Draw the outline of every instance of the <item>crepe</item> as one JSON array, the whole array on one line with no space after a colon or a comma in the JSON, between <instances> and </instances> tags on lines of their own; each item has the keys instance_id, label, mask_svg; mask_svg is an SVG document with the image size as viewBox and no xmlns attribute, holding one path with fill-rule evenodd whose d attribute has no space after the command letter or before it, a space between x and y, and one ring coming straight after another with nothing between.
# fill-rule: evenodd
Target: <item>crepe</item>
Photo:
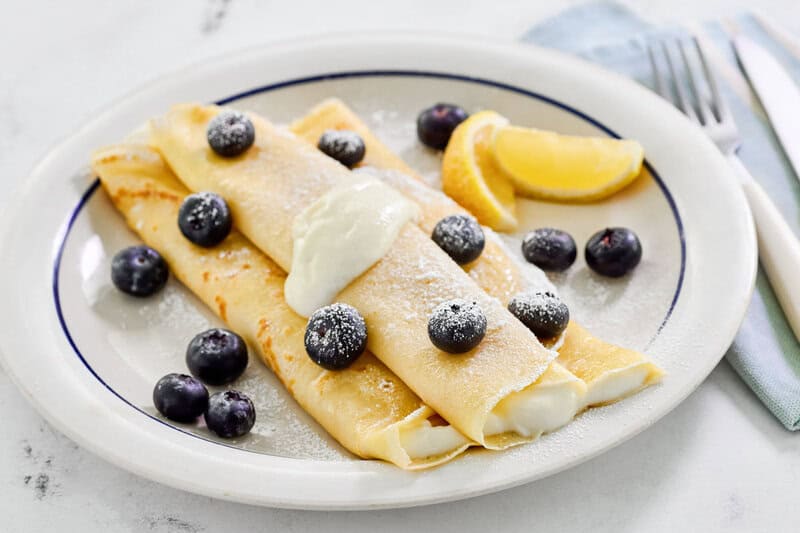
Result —
<instances>
[{"instance_id":1,"label":"crepe","mask_svg":"<svg viewBox=\"0 0 800 533\"><path fill-rule=\"evenodd\" d=\"M500 448L534 439L541 431L539 418L531 418L526 408L535 402L552 400L535 395L533 385L557 355L546 348L496 299L490 297L414 224L406 224L386 255L339 293L336 300L356 307L367 321L369 349L440 415L470 439L489 448ZM289 270L292 260L292 224L296 214L352 178L349 170L291 134L279 130L257 115L249 114L255 128L255 143L243 155L225 160L215 154L207 145L206 126L222 110L218 106L176 105L167 114L151 121L151 143L160 151L181 181L194 191L213 191L226 198L238 229L283 268ZM437 305L454 297L475 302L482 308L489 325L484 340L469 353L458 355L447 354L434 347L427 335L428 316Z\"/></svg>"},{"instance_id":2,"label":"crepe","mask_svg":"<svg viewBox=\"0 0 800 533\"><path fill-rule=\"evenodd\" d=\"M306 322L286 305L282 294L286 273L235 230L218 246L208 249L193 245L181 234L177 222L179 206L189 191L176 179L157 152L142 145L124 144L101 150L94 155L92 165L117 209L125 216L128 224L147 244L156 249L165 257L173 274L235 331L241 335L280 379L299 404L343 446L360 457L384 459L408 470L430 467L450 460L468 448L469 441L440 418L396 376L370 353L364 353L349 369L333 372L325 370L312 362L305 352L303 338Z\"/></svg>"},{"instance_id":3,"label":"crepe","mask_svg":"<svg viewBox=\"0 0 800 533\"><path fill-rule=\"evenodd\" d=\"M551 378L562 379L568 374L574 374L586 384L587 388L580 407L612 403L659 381L664 372L644 354L608 343L594 337L573 320L565 332L557 361L540 380L545 383ZM469 214L466 210L442 192L430 187L404 162L378 139L358 116L338 99L327 99L316 106L307 114L290 125L291 131L315 146L322 132L331 129L345 129L357 132L365 142L366 152L361 165L367 172L370 167L383 170L374 174L420 205L422 215L418 225L429 234L437 222L446 216L454 214ZM525 290L555 290L538 268L517 262L491 229L483 228L487 235L486 247L480 257L464 268L470 275L489 295L497 297L505 306L514 295Z\"/></svg>"}]
</instances>

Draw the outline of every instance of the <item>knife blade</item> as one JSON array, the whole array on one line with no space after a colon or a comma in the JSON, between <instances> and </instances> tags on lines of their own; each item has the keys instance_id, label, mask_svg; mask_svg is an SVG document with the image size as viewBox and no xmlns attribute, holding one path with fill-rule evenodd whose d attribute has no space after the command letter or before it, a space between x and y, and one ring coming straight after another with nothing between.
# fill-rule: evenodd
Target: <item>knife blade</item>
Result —
<instances>
[{"instance_id":1,"label":"knife blade","mask_svg":"<svg viewBox=\"0 0 800 533\"><path fill-rule=\"evenodd\" d=\"M772 126L795 172L800 180L800 89L779 62L764 48L748 37L740 35L734 38L734 47L740 63L750 83L766 111Z\"/></svg>"}]
</instances>

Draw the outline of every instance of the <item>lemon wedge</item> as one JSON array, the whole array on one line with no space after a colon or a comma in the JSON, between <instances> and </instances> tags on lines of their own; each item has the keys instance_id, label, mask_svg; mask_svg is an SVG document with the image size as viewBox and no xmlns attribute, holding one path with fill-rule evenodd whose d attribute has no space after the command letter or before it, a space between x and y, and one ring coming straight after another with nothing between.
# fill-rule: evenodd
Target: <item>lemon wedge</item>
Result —
<instances>
[{"instance_id":1,"label":"lemon wedge","mask_svg":"<svg viewBox=\"0 0 800 533\"><path fill-rule=\"evenodd\" d=\"M491 151L492 142L496 128L508 126L508 120L493 111L482 111L471 116L454 130L443 156L442 167L442 185L444 192L473 214L480 223L499 231L510 231L516 228L514 188L511 183L497 167Z\"/></svg>"},{"instance_id":2,"label":"lemon wedge","mask_svg":"<svg viewBox=\"0 0 800 533\"><path fill-rule=\"evenodd\" d=\"M566 136L552 132L506 125L496 128L491 149L497 166L511 181L514 187L520 194L537 198L567 201L592 201L607 197L631 183L640 173L644 155L642 146L636 141L605 138Z\"/></svg>"}]
</instances>

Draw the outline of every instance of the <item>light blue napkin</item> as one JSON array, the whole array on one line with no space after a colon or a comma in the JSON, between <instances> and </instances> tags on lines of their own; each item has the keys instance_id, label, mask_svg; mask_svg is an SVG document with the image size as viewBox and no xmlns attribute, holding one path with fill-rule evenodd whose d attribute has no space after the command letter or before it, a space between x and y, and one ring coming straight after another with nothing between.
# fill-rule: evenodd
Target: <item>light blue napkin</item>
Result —
<instances>
[{"instance_id":1,"label":"light blue napkin","mask_svg":"<svg viewBox=\"0 0 800 533\"><path fill-rule=\"evenodd\" d=\"M800 430L800 347L787 322L765 275L759 270L756 291L744 322L727 355L727 360L775 416L790 430ZM649 39L688 32L685 28L655 28L621 5L608 2L600 2L569 9L537 26L523 36L523 40L575 54L635 79L652 88L653 80L645 46ZM760 106L740 79L734 53L725 26L719 22L700 24L700 31L719 59L730 67L727 80L720 76L724 92L743 137L743 144L739 154L744 163L765 189L782 212L796 235L800 235L800 183L790 167ZM772 52L800 83L800 57L779 42L762 19L750 14L734 17L729 22Z\"/></svg>"}]
</instances>

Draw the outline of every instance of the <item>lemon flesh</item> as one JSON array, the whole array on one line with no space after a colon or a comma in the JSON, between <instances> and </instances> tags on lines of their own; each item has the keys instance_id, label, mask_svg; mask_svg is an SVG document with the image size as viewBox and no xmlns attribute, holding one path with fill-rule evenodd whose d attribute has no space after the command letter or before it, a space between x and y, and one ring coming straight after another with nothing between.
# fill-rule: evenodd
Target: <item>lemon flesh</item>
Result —
<instances>
[{"instance_id":1,"label":"lemon flesh","mask_svg":"<svg viewBox=\"0 0 800 533\"><path fill-rule=\"evenodd\" d=\"M462 123L454 130L443 156L442 169L442 185L444 192L473 214L480 223L499 231L513 231L516 227L514 187L502 171L497 168L491 149L496 129L508 125L508 120L493 111L483 111L473 115Z\"/></svg>"},{"instance_id":2,"label":"lemon flesh","mask_svg":"<svg viewBox=\"0 0 800 533\"><path fill-rule=\"evenodd\" d=\"M562 135L552 132L506 125L495 129L491 149L497 166L511 181L514 187L520 194L536 198L566 201L593 201L607 197L631 183L640 173L644 155L642 146L636 141L607 138L581 137Z\"/></svg>"}]
</instances>

